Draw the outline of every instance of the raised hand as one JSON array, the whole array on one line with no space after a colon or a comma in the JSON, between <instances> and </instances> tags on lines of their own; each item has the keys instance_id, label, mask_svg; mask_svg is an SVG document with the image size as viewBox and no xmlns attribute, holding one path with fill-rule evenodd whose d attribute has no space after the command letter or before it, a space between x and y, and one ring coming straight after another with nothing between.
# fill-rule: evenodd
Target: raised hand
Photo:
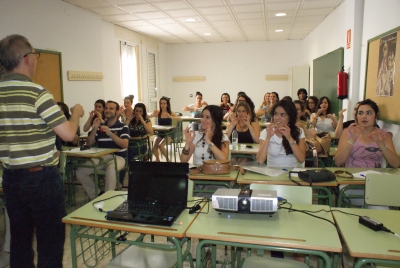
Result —
<instances>
[{"instance_id":1,"label":"raised hand","mask_svg":"<svg viewBox=\"0 0 400 268\"><path fill-rule=\"evenodd\" d=\"M353 142L355 142L361 133L363 129L363 127L359 126L355 123L353 123L348 127L348 132L351 134L351 138Z\"/></svg>"},{"instance_id":2,"label":"raised hand","mask_svg":"<svg viewBox=\"0 0 400 268\"><path fill-rule=\"evenodd\" d=\"M236 125L238 121L238 118L236 113L232 112L230 114L230 120L233 125Z\"/></svg>"},{"instance_id":3,"label":"raised hand","mask_svg":"<svg viewBox=\"0 0 400 268\"><path fill-rule=\"evenodd\" d=\"M386 138L385 133L381 132L383 131L379 129L376 129L368 135L373 141L377 143L379 147L381 147L385 146L386 142L385 140Z\"/></svg>"},{"instance_id":4,"label":"raised hand","mask_svg":"<svg viewBox=\"0 0 400 268\"><path fill-rule=\"evenodd\" d=\"M74 105L74 106L70 108L71 113L73 114L75 113L79 115L79 117L83 117L84 115L84 111L83 107L79 104L78 104Z\"/></svg>"},{"instance_id":5,"label":"raised hand","mask_svg":"<svg viewBox=\"0 0 400 268\"><path fill-rule=\"evenodd\" d=\"M186 143L191 144L193 141L195 137L195 131L191 130L189 126L185 129L184 133L186 142Z\"/></svg>"},{"instance_id":6,"label":"raised hand","mask_svg":"<svg viewBox=\"0 0 400 268\"><path fill-rule=\"evenodd\" d=\"M287 125L285 125L280 127L276 130L279 132L288 139L290 138L288 137L291 137L290 131L290 127Z\"/></svg>"},{"instance_id":7,"label":"raised hand","mask_svg":"<svg viewBox=\"0 0 400 268\"><path fill-rule=\"evenodd\" d=\"M266 129L267 135L267 139L269 139L277 132L278 128L278 126L272 123L268 125Z\"/></svg>"},{"instance_id":8,"label":"raised hand","mask_svg":"<svg viewBox=\"0 0 400 268\"><path fill-rule=\"evenodd\" d=\"M341 109L343 110L339 111L339 118L343 119L344 117L343 113L347 111L347 109Z\"/></svg>"}]
</instances>

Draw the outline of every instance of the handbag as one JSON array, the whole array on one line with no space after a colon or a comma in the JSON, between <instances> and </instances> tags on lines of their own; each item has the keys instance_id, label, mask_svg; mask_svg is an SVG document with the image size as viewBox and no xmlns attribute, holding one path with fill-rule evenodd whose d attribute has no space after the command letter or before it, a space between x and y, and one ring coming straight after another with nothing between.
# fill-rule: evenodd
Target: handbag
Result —
<instances>
[{"instance_id":1,"label":"handbag","mask_svg":"<svg viewBox=\"0 0 400 268\"><path fill-rule=\"evenodd\" d=\"M317 154L320 155L325 155L329 154L331 143L331 137L329 132L320 132L315 135L311 139L310 137L306 137L305 142L306 140L306 157L309 158L313 157L313 150L316 150Z\"/></svg>"},{"instance_id":2,"label":"handbag","mask_svg":"<svg viewBox=\"0 0 400 268\"><path fill-rule=\"evenodd\" d=\"M297 173L299 178L303 181L311 183L310 184L312 187L312 183L327 182L334 181L336 178L335 174L331 171L326 169L314 169L312 170L300 171L298 172L294 171L290 171L289 174L289 179L293 182L300 186L302 185L298 182L292 179L291 174L293 173Z\"/></svg>"},{"instance_id":3,"label":"handbag","mask_svg":"<svg viewBox=\"0 0 400 268\"><path fill-rule=\"evenodd\" d=\"M190 169L190 175L198 174L199 173L215 175L222 174L229 174L231 168L230 164L230 160L203 160L203 164L200 166L196 168L192 169Z\"/></svg>"}]
</instances>

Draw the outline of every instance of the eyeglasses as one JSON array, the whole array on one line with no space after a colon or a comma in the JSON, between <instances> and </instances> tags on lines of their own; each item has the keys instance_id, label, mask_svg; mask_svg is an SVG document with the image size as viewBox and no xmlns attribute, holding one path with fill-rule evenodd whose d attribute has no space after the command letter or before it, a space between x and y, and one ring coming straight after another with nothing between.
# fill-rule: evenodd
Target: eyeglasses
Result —
<instances>
[{"instance_id":1,"label":"eyeglasses","mask_svg":"<svg viewBox=\"0 0 400 268\"><path fill-rule=\"evenodd\" d=\"M37 60L38 59L40 58L40 52L29 52L25 54L24 57L25 57L30 54L33 54Z\"/></svg>"},{"instance_id":2,"label":"eyeglasses","mask_svg":"<svg viewBox=\"0 0 400 268\"><path fill-rule=\"evenodd\" d=\"M346 178L350 178L350 179L354 178L353 174L347 171L341 170L337 170L333 173L339 177Z\"/></svg>"}]
</instances>

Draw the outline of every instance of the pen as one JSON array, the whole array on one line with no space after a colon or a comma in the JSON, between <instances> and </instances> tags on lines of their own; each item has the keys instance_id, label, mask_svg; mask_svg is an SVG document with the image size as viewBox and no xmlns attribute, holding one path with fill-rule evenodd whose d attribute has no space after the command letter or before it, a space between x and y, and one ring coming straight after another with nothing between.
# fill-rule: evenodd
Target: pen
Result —
<instances>
[{"instance_id":1,"label":"pen","mask_svg":"<svg viewBox=\"0 0 400 268\"><path fill-rule=\"evenodd\" d=\"M285 168L281 169L284 171L289 171Z\"/></svg>"},{"instance_id":2,"label":"pen","mask_svg":"<svg viewBox=\"0 0 400 268\"><path fill-rule=\"evenodd\" d=\"M364 174L360 174L361 177L365 177L365 175Z\"/></svg>"},{"instance_id":3,"label":"pen","mask_svg":"<svg viewBox=\"0 0 400 268\"><path fill-rule=\"evenodd\" d=\"M178 221L176 221L175 220L174 225L182 225L182 222Z\"/></svg>"}]
</instances>

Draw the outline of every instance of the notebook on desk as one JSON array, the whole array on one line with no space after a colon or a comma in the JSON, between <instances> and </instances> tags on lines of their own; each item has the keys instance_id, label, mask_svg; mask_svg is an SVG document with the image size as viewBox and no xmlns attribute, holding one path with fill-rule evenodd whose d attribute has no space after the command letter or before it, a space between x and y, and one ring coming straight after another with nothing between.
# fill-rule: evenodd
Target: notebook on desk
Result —
<instances>
[{"instance_id":1,"label":"notebook on desk","mask_svg":"<svg viewBox=\"0 0 400 268\"><path fill-rule=\"evenodd\" d=\"M128 189L128 199L114 210L107 213L107 220L132 222L136 223L158 225L171 226L187 206L189 163L151 162L132 161L130 165Z\"/></svg>"}]
</instances>

